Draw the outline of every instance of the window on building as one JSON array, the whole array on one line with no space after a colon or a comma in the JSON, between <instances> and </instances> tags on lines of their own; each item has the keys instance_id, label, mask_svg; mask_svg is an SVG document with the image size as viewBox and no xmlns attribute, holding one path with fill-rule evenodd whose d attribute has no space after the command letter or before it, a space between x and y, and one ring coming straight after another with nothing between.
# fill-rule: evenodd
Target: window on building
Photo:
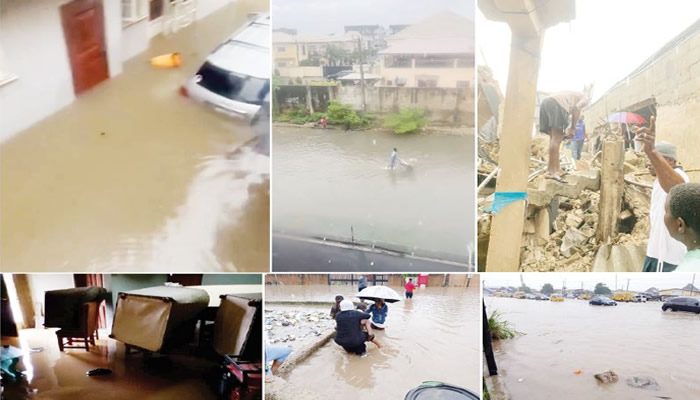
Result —
<instances>
[{"instance_id":1,"label":"window on building","mask_svg":"<svg viewBox=\"0 0 700 400\"><path fill-rule=\"evenodd\" d=\"M457 81L456 83L456 87L459 88L471 88L471 82L469 81Z\"/></svg>"},{"instance_id":2,"label":"window on building","mask_svg":"<svg viewBox=\"0 0 700 400\"><path fill-rule=\"evenodd\" d=\"M277 49L278 52L286 52L286 47L278 46Z\"/></svg>"},{"instance_id":3,"label":"window on building","mask_svg":"<svg viewBox=\"0 0 700 400\"><path fill-rule=\"evenodd\" d=\"M442 56L436 55L429 55L421 57L417 57L415 61L415 68L452 68L454 65L454 59L449 57Z\"/></svg>"},{"instance_id":4,"label":"window on building","mask_svg":"<svg viewBox=\"0 0 700 400\"><path fill-rule=\"evenodd\" d=\"M164 6L164 1L162 0L149 0L149 20L153 21L154 20L159 18L163 16Z\"/></svg>"},{"instance_id":5,"label":"window on building","mask_svg":"<svg viewBox=\"0 0 700 400\"><path fill-rule=\"evenodd\" d=\"M475 59L473 55L465 55L467 56L458 57L457 60L457 68L473 68L475 64Z\"/></svg>"},{"instance_id":6,"label":"window on building","mask_svg":"<svg viewBox=\"0 0 700 400\"><path fill-rule=\"evenodd\" d=\"M149 11L148 0L122 0L121 4L122 6L122 23L124 26L129 25L147 18L149 15Z\"/></svg>"},{"instance_id":7,"label":"window on building","mask_svg":"<svg viewBox=\"0 0 700 400\"><path fill-rule=\"evenodd\" d=\"M385 63L386 68L412 68L412 56L404 56L398 55L400 56L391 56L386 58Z\"/></svg>"}]
</instances>

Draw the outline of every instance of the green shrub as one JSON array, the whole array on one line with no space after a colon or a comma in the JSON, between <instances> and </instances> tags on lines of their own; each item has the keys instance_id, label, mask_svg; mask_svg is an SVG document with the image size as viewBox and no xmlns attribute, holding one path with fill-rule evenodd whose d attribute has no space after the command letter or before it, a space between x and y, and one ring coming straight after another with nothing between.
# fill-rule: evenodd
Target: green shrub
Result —
<instances>
[{"instance_id":1,"label":"green shrub","mask_svg":"<svg viewBox=\"0 0 700 400\"><path fill-rule=\"evenodd\" d=\"M489 331L493 340L510 339L523 334L511 327L510 322L504 320L501 313L497 310L494 310L488 318Z\"/></svg>"},{"instance_id":2,"label":"green shrub","mask_svg":"<svg viewBox=\"0 0 700 400\"><path fill-rule=\"evenodd\" d=\"M329 124L340 125L344 126L349 124L349 128L355 128L368 126L372 121L372 117L364 115L360 115L354 111L350 105L343 104L333 99L329 104L326 115Z\"/></svg>"},{"instance_id":3,"label":"green shrub","mask_svg":"<svg viewBox=\"0 0 700 400\"><path fill-rule=\"evenodd\" d=\"M398 134L405 134L417 132L428 123L425 110L419 109L404 109L397 113L391 114L386 117L384 124L385 127L391 129Z\"/></svg>"}]
</instances>

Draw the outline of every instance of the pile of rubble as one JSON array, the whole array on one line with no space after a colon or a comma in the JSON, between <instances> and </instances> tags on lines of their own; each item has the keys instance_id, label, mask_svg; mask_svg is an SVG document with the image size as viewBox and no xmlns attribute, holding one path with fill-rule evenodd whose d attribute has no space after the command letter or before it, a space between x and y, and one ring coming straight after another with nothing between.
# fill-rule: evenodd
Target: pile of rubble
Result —
<instances>
[{"instance_id":1,"label":"pile of rubble","mask_svg":"<svg viewBox=\"0 0 700 400\"><path fill-rule=\"evenodd\" d=\"M550 191L542 190L553 182L545 180L541 172L547 156L548 135L537 135L531 143L530 180L528 184L529 200L521 247L521 271L591 271L596 263L601 245L624 246L635 252L643 251L648 240L651 177L646 169L647 158L628 150L625 156L625 187L622 212L619 219L620 229L618 234L605 243L600 243L596 236L596 232L599 216L599 173L600 153L584 153L584 159L570 165L572 170L591 172L573 172L564 179L572 183L565 187L558 188L560 193L574 192L567 197L562 195L545 197L537 196ZM478 229L480 242L487 241L491 226L491 215L484 211L490 206L494 189L486 187L479 194L479 212ZM498 161L498 142L480 145L479 156L487 155L494 160ZM484 175L497 167L481 159L479 173ZM610 138L611 134L606 131L599 133L600 138ZM591 184L591 176L598 176L597 187ZM589 181L580 183L578 178Z\"/></svg>"},{"instance_id":2,"label":"pile of rubble","mask_svg":"<svg viewBox=\"0 0 700 400\"><path fill-rule=\"evenodd\" d=\"M271 343L284 343L289 346L295 347L295 342L301 342L307 339L320 337L325 332L335 326L335 322L330 317L329 310L312 310L292 311L288 310L272 309L266 307L265 312L265 329L268 333L268 338Z\"/></svg>"}]
</instances>

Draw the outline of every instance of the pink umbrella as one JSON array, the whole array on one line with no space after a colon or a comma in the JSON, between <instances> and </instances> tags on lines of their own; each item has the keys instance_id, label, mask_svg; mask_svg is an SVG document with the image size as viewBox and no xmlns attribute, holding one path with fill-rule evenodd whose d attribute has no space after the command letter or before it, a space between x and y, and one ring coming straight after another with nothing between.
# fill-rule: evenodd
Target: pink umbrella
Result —
<instances>
[{"instance_id":1,"label":"pink umbrella","mask_svg":"<svg viewBox=\"0 0 700 400\"><path fill-rule=\"evenodd\" d=\"M639 125L644 124L647 122L644 117L638 114L630 112L618 112L612 114L607 117L608 122L618 123L635 124Z\"/></svg>"}]
</instances>

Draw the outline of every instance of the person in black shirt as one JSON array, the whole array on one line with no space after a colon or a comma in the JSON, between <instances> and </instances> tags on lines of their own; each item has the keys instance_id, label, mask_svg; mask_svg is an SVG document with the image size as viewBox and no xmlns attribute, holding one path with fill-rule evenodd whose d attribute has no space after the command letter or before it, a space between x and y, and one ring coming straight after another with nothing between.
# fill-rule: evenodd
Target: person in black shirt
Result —
<instances>
[{"instance_id":1,"label":"person in black shirt","mask_svg":"<svg viewBox=\"0 0 700 400\"><path fill-rule=\"evenodd\" d=\"M349 300L344 300L340 302L340 311L336 316L337 331L334 341L348 352L360 355L364 354L366 350L365 342L371 342L379 347L383 347L373 334L370 321L371 315L354 309L354 304ZM363 332L363 327L367 328L367 332Z\"/></svg>"}]
</instances>

